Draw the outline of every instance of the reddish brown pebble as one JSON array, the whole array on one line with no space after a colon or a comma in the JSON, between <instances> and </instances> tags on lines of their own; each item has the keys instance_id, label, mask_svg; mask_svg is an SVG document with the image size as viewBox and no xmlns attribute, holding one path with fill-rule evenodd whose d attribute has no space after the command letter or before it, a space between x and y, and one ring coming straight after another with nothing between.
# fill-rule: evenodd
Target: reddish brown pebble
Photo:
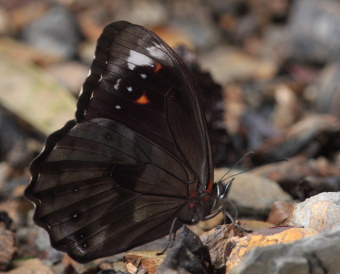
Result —
<instances>
[{"instance_id":1,"label":"reddish brown pebble","mask_svg":"<svg viewBox=\"0 0 340 274\"><path fill-rule=\"evenodd\" d=\"M11 261L16 250L14 236L12 232L8 230L3 227L0 227L0 270L6 270L6 269Z\"/></svg>"},{"instance_id":2,"label":"reddish brown pebble","mask_svg":"<svg viewBox=\"0 0 340 274\"><path fill-rule=\"evenodd\" d=\"M277 226L282 224L288 217L289 211L293 205L292 203L282 202L283 201L278 201L276 202L275 202L267 220L268 222L273 224Z\"/></svg>"}]
</instances>

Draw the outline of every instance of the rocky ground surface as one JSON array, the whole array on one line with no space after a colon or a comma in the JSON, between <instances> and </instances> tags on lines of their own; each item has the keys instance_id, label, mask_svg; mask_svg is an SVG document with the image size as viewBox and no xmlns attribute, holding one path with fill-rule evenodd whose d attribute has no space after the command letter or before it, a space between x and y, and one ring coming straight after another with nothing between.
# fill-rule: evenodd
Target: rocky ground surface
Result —
<instances>
[{"instance_id":1,"label":"rocky ground surface","mask_svg":"<svg viewBox=\"0 0 340 274\"><path fill-rule=\"evenodd\" d=\"M340 105L340 2L332 0L272 0L234 0L228 1L204 0L135 0L131 1L119 0L82 1L74 0L0 0L0 273L80 274L103 273L240 273L340 273ZM89 69L97 39L106 24L118 20L125 20L142 25L154 31L173 47L187 64L199 86L205 109L212 146L215 169L215 181L219 181L248 151L254 151L230 172L228 176L244 171L235 177L226 205L241 226L254 232L246 233L233 224L224 224L222 215L192 227L181 229L173 246L165 255L157 256L155 250L163 250L168 240L164 238L125 253L81 264L51 247L47 233L33 223L33 205L22 196L30 179L29 162L41 151L45 137L74 117L77 96Z\"/></svg>"}]
</instances>

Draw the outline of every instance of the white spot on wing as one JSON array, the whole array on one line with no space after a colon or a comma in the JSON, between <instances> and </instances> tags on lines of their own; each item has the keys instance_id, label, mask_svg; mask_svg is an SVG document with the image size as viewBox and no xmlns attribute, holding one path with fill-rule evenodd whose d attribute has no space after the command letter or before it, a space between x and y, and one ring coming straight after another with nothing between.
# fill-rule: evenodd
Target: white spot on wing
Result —
<instances>
[{"instance_id":1,"label":"white spot on wing","mask_svg":"<svg viewBox=\"0 0 340 274\"><path fill-rule=\"evenodd\" d=\"M146 49L152 57L162 60L165 60L170 61L170 60L167 54L165 53L157 47L153 46L151 47L146 48Z\"/></svg>"},{"instance_id":2,"label":"white spot on wing","mask_svg":"<svg viewBox=\"0 0 340 274\"><path fill-rule=\"evenodd\" d=\"M120 105L116 105L115 108L117 109L121 109L121 106Z\"/></svg>"},{"instance_id":3,"label":"white spot on wing","mask_svg":"<svg viewBox=\"0 0 340 274\"><path fill-rule=\"evenodd\" d=\"M134 64L128 63L128 67L130 70L134 70L134 69L136 66Z\"/></svg>"},{"instance_id":4,"label":"white spot on wing","mask_svg":"<svg viewBox=\"0 0 340 274\"><path fill-rule=\"evenodd\" d=\"M153 60L147 56L138 52L135 51L131 49L129 53L130 55L127 60L128 64L128 68L133 71L135 67L138 66L151 66L153 62Z\"/></svg>"},{"instance_id":5,"label":"white spot on wing","mask_svg":"<svg viewBox=\"0 0 340 274\"><path fill-rule=\"evenodd\" d=\"M127 88L128 92L132 92L133 88L130 86L128 87Z\"/></svg>"},{"instance_id":6,"label":"white spot on wing","mask_svg":"<svg viewBox=\"0 0 340 274\"><path fill-rule=\"evenodd\" d=\"M140 74L140 76L144 79L148 78L147 77L147 75L145 74Z\"/></svg>"},{"instance_id":7,"label":"white spot on wing","mask_svg":"<svg viewBox=\"0 0 340 274\"><path fill-rule=\"evenodd\" d=\"M76 249L77 248L79 252L84 253L85 253L85 250L80 246L76 245Z\"/></svg>"},{"instance_id":8,"label":"white spot on wing","mask_svg":"<svg viewBox=\"0 0 340 274\"><path fill-rule=\"evenodd\" d=\"M115 85L114 84L114 89L118 90L121 79L118 79Z\"/></svg>"}]
</instances>

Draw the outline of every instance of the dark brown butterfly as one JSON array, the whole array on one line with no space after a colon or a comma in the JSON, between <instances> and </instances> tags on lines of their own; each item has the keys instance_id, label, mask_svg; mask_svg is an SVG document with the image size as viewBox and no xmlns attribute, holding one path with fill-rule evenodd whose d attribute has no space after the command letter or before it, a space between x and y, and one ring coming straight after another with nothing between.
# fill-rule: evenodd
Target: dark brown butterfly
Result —
<instances>
[{"instance_id":1,"label":"dark brown butterfly","mask_svg":"<svg viewBox=\"0 0 340 274\"><path fill-rule=\"evenodd\" d=\"M167 235L173 223L173 232L184 224L194 224L208 216L228 191L220 184L214 184L212 159L205 119L195 85L185 64L169 46L154 33L140 26L121 21L107 25L99 39L90 73L85 82L77 104L76 119L68 122L65 126L48 137L43 151L31 164L32 179L24 194L37 206L34 217L35 223L46 229L49 234L53 247L67 253L78 262L86 262L98 258L122 252Z\"/></svg>"}]
</instances>

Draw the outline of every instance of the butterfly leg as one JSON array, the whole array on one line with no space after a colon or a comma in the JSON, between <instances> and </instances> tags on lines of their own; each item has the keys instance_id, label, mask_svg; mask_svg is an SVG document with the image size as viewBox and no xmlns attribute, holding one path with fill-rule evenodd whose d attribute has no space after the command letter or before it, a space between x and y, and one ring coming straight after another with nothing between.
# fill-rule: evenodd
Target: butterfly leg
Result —
<instances>
[{"instance_id":1,"label":"butterfly leg","mask_svg":"<svg viewBox=\"0 0 340 274\"><path fill-rule=\"evenodd\" d=\"M215 217L221 212L223 212L223 207L219 207L216 211L209 215L205 217L204 217L203 221L209 220Z\"/></svg>"},{"instance_id":2,"label":"butterfly leg","mask_svg":"<svg viewBox=\"0 0 340 274\"><path fill-rule=\"evenodd\" d=\"M235 220L232 216L227 210L223 210L223 215L224 213L225 217L228 217L234 225L243 231L247 233L250 233L254 232L252 230L248 230L242 227L241 225L237 224ZM225 222L226 224L226 219Z\"/></svg>"},{"instance_id":3,"label":"butterfly leg","mask_svg":"<svg viewBox=\"0 0 340 274\"><path fill-rule=\"evenodd\" d=\"M235 219L237 219L237 215L236 213L236 218L233 218L231 214L221 206L213 213L209 215L204 218L204 221L207 220L211 219L218 215L221 212L223 212L224 216L224 223L226 223L226 217L228 217L234 225L240 229L245 232L250 233L253 231L251 230L247 230L238 224L236 223ZM232 205L236 212L237 212L237 210L234 204L229 201L231 205Z\"/></svg>"},{"instance_id":4,"label":"butterfly leg","mask_svg":"<svg viewBox=\"0 0 340 274\"><path fill-rule=\"evenodd\" d=\"M173 221L170 229L168 242L166 246L162 252L158 253L155 254L158 255L162 255L166 252L169 247L171 247L171 246L175 240L176 236L174 229L176 221L178 220L177 216Z\"/></svg>"},{"instance_id":5,"label":"butterfly leg","mask_svg":"<svg viewBox=\"0 0 340 274\"><path fill-rule=\"evenodd\" d=\"M235 218L233 217L232 216L226 209L222 208L222 211L224 215L224 223L226 223L226 217L228 217L233 224L237 227L243 231L248 233L252 233L253 232L252 230L248 230L244 228L240 225L236 223L236 221L238 217L238 211L235 205L228 199L228 200L230 204L233 208L235 212Z\"/></svg>"}]
</instances>

